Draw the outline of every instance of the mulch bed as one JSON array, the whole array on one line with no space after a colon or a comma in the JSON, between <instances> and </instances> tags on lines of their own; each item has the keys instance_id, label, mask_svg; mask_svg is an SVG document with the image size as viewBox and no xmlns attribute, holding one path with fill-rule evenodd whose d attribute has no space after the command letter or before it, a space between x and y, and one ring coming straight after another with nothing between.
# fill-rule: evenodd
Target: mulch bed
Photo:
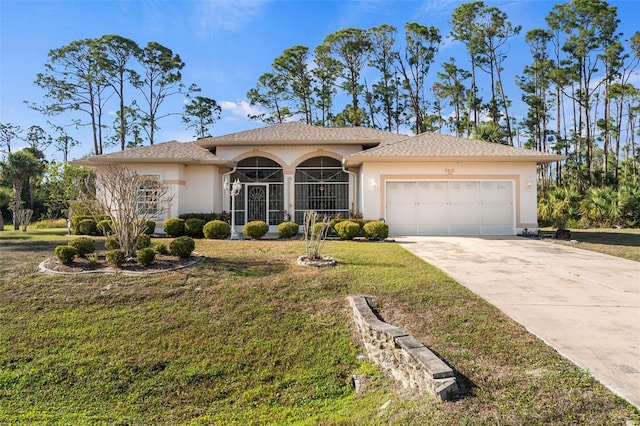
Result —
<instances>
[{"instance_id":1,"label":"mulch bed","mask_svg":"<svg viewBox=\"0 0 640 426\"><path fill-rule=\"evenodd\" d=\"M189 267L201 262L205 256L192 256L188 258L181 258L173 256L157 254L153 263L146 267L139 264L135 259L131 259L117 269L112 265L106 261L105 252L96 252L97 256L97 260L91 262L88 258L76 257L72 263L68 265L62 264L57 257L52 257L47 259L40 264L40 268L41 272L56 274L75 274L98 273L118 273L134 275L154 274Z\"/></svg>"}]
</instances>

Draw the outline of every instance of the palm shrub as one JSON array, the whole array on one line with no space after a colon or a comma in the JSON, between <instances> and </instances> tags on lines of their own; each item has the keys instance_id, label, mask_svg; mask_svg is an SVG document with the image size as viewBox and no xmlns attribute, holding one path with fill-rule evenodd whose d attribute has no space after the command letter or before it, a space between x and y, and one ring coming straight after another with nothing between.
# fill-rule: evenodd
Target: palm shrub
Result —
<instances>
[{"instance_id":1,"label":"palm shrub","mask_svg":"<svg viewBox=\"0 0 640 426\"><path fill-rule=\"evenodd\" d=\"M106 253L106 258L108 262L118 268L122 266L126 261L126 256L124 251L120 249L113 249L115 250L111 250Z\"/></svg>"},{"instance_id":2,"label":"palm shrub","mask_svg":"<svg viewBox=\"0 0 640 426\"><path fill-rule=\"evenodd\" d=\"M68 245L63 245L55 247L54 251L57 257L63 265L68 265L73 262L74 257L78 254L77 250L73 247Z\"/></svg>"},{"instance_id":3,"label":"palm shrub","mask_svg":"<svg viewBox=\"0 0 640 426\"><path fill-rule=\"evenodd\" d=\"M360 230L360 226L358 223L348 220L344 221L341 221L335 224L334 228L339 237L344 240L351 240L357 235Z\"/></svg>"},{"instance_id":4,"label":"palm shrub","mask_svg":"<svg viewBox=\"0 0 640 426\"><path fill-rule=\"evenodd\" d=\"M618 205L618 197L616 191L610 187L590 187L587 191L586 196L582 201L580 205L580 212L585 223L590 226L611 226L620 222L620 211Z\"/></svg>"},{"instance_id":5,"label":"palm shrub","mask_svg":"<svg viewBox=\"0 0 640 426\"><path fill-rule=\"evenodd\" d=\"M621 223L627 226L634 227L640 225L640 181L631 179L627 179L624 185L619 188L618 194L618 204Z\"/></svg>"},{"instance_id":6,"label":"palm shrub","mask_svg":"<svg viewBox=\"0 0 640 426\"><path fill-rule=\"evenodd\" d=\"M363 230L366 238L372 240L383 240L387 238L389 234L389 226L385 222L379 221L370 221L364 225Z\"/></svg>"},{"instance_id":7,"label":"palm shrub","mask_svg":"<svg viewBox=\"0 0 640 426\"><path fill-rule=\"evenodd\" d=\"M295 237L298 233L299 229L299 225L297 223L288 221L290 222L284 222L280 223L277 227L279 237L284 239L291 238Z\"/></svg>"},{"instance_id":8,"label":"palm shrub","mask_svg":"<svg viewBox=\"0 0 640 426\"><path fill-rule=\"evenodd\" d=\"M195 247L195 241L190 237L186 236L182 236L175 239L170 243L169 248L172 255L177 256L183 258L187 258L191 256L191 254Z\"/></svg>"},{"instance_id":9,"label":"palm shrub","mask_svg":"<svg viewBox=\"0 0 640 426\"><path fill-rule=\"evenodd\" d=\"M78 237L69 241L67 245L74 248L79 256L83 257L87 254L95 252L95 242L92 238L86 237Z\"/></svg>"},{"instance_id":10,"label":"palm shrub","mask_svg":"<svg viewBox=\"0 0 640 426\"><path fill-rule=\"evenodd\" d=\"M224 221L218 220L215 220L208 222L204 225L203 229L204 237L210 239L223 239L227 238L230 234L230 225Z\"/></svg>"},{"instance_id":11,"label":"palm shrub","mask_svg":"<svg viewBox=\"0 0 640 426\"><path fill-rule=\"evenodd\" d=\"M136 258L138 262L139 263L144 266L148 266L154 262L155 258L155 254L156 254L155 250L149 247L138 249Z\"/></svg>"},{"instance_id":12,"label":"palm shrub","mask_svg":"<svg viewBox=\"0 0 640 426\"><path fill-rule=\"evenodd\" d=\"M564 229L570 219L574 219L578 218L580 195L575 187L571 186L569 187L558 187L549 189L540 199L537 207L539 219L550 223L557 229Z\"/></svg>"},{"instance_id":13,"label":"palm shrub","mask_svg":"<svg viewBox=\"0 0 640 426\"><path fill-rule=\"evenodd\" d=\"M268 224L263 221L251 221L246 223L243 227L243 234L250 237L250 238L255 240L260 239L268 232L269 228Z\"/></svg>"},{"instance_id":14,"label":"palm shrub","mask_svg":"<svg viewBox=\"0 0 640 426\"><path fill-rule=\"evenodd\" d=\"M203 232L203 228L206 223L206 221L202 219L196 218L189 218L185 220L184 227L185 234L190 237L195 238L200 238L204 236Z\"/></svg>"},{"instance_id":15,"label":"palm shrub","mask_svg":"<svg viewBox=\"0 0 640 426\"><path fill-rule=\"evenodd\" d=\"M164 232L171 237L179 237L184 235L185 231L185 220L178 218L170 218L164 222L163 227Z\"/></svg>"}]
</instances>

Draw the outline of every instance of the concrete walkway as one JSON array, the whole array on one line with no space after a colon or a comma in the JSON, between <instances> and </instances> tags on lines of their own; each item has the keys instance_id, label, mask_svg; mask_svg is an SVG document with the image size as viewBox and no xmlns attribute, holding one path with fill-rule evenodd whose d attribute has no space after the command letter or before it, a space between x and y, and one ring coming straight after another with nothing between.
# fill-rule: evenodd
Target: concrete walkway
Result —
<instances>
[{"instance_id":1,"label":"concrete walkway","mask_svg":"<svg viewBox=\"0 0 640 426\"><path fill-rule=\"evenodd\" d=\"M395 237L396 241L409 251L442 270L463 285L501 310L577 365L587 370L598 380L610 389L636 406L640 408L640 263L580 249L520 237Z\"/></svg>"}]
</instances>

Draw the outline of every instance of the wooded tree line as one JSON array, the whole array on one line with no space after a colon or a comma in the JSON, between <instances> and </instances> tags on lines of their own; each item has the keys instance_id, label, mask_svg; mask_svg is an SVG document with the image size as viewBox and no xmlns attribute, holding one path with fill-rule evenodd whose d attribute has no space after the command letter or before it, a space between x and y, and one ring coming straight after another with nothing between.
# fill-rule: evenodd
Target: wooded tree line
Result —
<instances>
[{"instance_id":1,"label":"wooded tree line","mask_svg":"<svg viewBox=\"0 0 640 426\"><path fill-rule=\"evenodd\" d=\"M49 121L56 137L49 136L40 126L30 126L24 138L22 129L9 123L1 124L0 141L9 153L14 140L21 138L31 144L33 129L37 130L37 148L43 149L52 144L67 157L69 150L80 142L70 136L72 127L90 126L94 154L102 154L106 147L117 146L121 149L155 143L160 120L170 115L181 115L185 126L194 130L194 137L209 136L210 127L219 117L221 110L214 99L197 95L200 90L194 83L187 88L182 80L182 70L186 64L172 50L156 42L150 42L141 48L135 41L117 35L105 35L99 38L76 40L67 45L50 51L42 73L37 74L35 84L44 90L43 102L27 102L30 107L52 118L55 124ZM165 100L174 95L186 96L189 100L182 111L172 111L164 108ZM109 123L108 108L117 110L114 119Z\"/></svg>"},{"instance_id":2,"label":"wooded tree line","mask_svg":"<svg viewBox=\"0 0 640 426\"><path fill-rule=\"evenodd\" d=\"M511 22L504 11L480 1L465 3L455 8L451 16L449 37L462 43L467 54L464 58L448 58L435 73L432 68L444 35L436 27L407 22L401 35L394 26L382 25L368 29L347 28L328 35L314 48L298 45L285 49L247 95L252 104L262 107L266 112L252 118L268 123L297 119L307 123L328 126L368 126L394 131L409 127L415 134L427 131L443 132L566 155L567 161L557 167L540 169L541 184L575 185L581 193L593 185L618 185L621 180L638 178L639 152L635 138L639 130L640 91L630 83L640 60L640 31L627 38L618 32L617 8L599 0L576 0L555 5L546 16L547 27L531 29L524 34L532 59L517 76L505 75L504 70L509 57L510 41L522 31L522 27ZM505 91L506 78L514 78L521 91L519 99L510 98ZM529 109L525 117L517 119L511 111L513 102L524 102ZM339 100L346 99L343 107Z\"/></svg>"}]
</instances>

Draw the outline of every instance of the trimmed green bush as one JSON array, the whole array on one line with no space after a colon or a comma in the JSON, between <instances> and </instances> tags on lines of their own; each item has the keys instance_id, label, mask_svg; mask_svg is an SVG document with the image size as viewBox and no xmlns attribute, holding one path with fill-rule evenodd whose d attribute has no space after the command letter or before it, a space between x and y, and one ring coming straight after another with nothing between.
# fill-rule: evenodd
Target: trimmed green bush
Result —
<instances>
[{"instance_id":1,"label":"trimmed green bush","mask_svg":"<svg viewBox=\"0 0 640 426\"><path fill-rule=\"evenodd\" d=\"M78 234L81 235L96 235L98 232L97 228L97 224L95 220L91 218L91 219L87 218L89 219L84 219L79 222L78 227Z\"/></svg>"},{"instance_id":2,"label":"trimmed green bush","mask_svg":"<svg viewBox=\"0 0 640 426\"><path fill-rule=\"evenodd\" d=\"M195 238L202 238L204 235L203 228L206 223L206 221L202 219L196 218L190 218L185 220L185 227L184 227L186 235Z\"/></svg>"},{"instance_id":3,"label":"trimmed green bush","mask_svg":"<svg viewBox=\"0 0 640 426\"><path fill-rule=\"evenodd\" d=\"M385 222L379 221L370 221L364 225L363 230L367 239L374 240L383 240L387 238L389 234L389 226Z\"/></svg>"},{"instance_id":4,"label":"trimmed green bush","mask_svg":"<svg viewBox=\"0 0 640 426\"><path fill-rule=\"evenodd\" d=\"M223 239L227 238L230 234L230 225L224 221L218 220L215 220L208 222L204 225L203 229L204 237L210 239Z\"/></svg>"},{"instance_id":5,"label":"trimmed green bush","mask_svg":"<svg viewBox=\"0 0 640 426\"><path fill-rule=\"evenodd\" d=\"M167 255L170 253L169 250L168 246L164 243L158 243L154 248L157 253L163 255Z\"/></svg>"},{"instance_id":6,"label":"trimmed green bush","mask_svg":"<svg viewBox=\"0 0 640 426\"><path fill-rule=\"evenodd\" d=\"M120 245L117 239L113 237L108 237L110 238L105 239L105 248L108 250L112 250L119 249L120 247Z\"/></svg>"},{"instance_id":7,"label":"trimmed green bush","mask_svg":"<svg viewBox=\"0 0 640 426\"><path fill-rule=\"evenodd\" d=\"M358 223L348 220L346 221L341 221L335 224L334 228L340 238L344 240L351 240L358 234L360 230L360 226Z\"/></svg>"},{"instance_id":8,"label":"trimmed green bush","mask_svg":"<svg viewBox=\"0 0 640 426\"><path fill-rule=\"evenodd\" d=\"M294 222L281 222L277 227L278 233L280 238L286 239L295 237L299 231L299 225Z\"/></svg>"},{"instance_id":9,"label":"trimmed green bush","mask_svg":"<svg viewBox=\"0 0 640 426\"><path fill-rule=\"evenodd\" d=\"M144 228L142 232L147 235L150 235L154 233L155 232L156 222L152 220L146 220L146 222Z\"/></svg>"},{"instance_id":10,"label":"trimmed green bush","mask_svg":"<svg viewBox=\"0 0 640 426\"><path fill-rule=\"evenodd\" d=\"M164 232L171 237L179 237L184 235L185 231L185 220L178 218L170 218L164 222L163 227Z\"/></svg>"},{"instance_id":11,"label":"trimmed green bush","mask_svg":"<svg viewBox=\"0 0 640 426\"><path fill-rule=\"evenodd\" d=\"M71 227L72 233L76 235L80 235L79 225L80 221L87 219L93 219L93 217L89 215L72 215L70 219L71 223Z\"/></svg>"},{"instance_id":12,"label":"trimmed green bush","mask_svg":"<svg viewBox=\"0 0 640 426\"><path fill-rule=\"evenodd\" d=\"M151 246L151 239L149 235L145 234L141 234L138 238L136 244L136 248L138 249L142 249L147 248Z\"/></svg>"},{"instance_id":13,"label":"trimmed green bush","mask_svg":"<svg viewBox=\"0 0 640 426\"><path fill-rule=\"evenodd\" d=\"M56 255L62 264L67 265L73 262L74 257L78 254L76 249L74 247L67 245L63 245L55 247L54 251Z\"/></svg>"},{"instance_id":14,"label":"trimmed green bush","mask_svg":"<svg viewBox=\"0 0 640 426\"><path fill-rule=\"evenodd\" d=\"M314 237L319 235L324 231L325 227L331 227L328 225L326 225L322 222L317 222L312 226L311 233L313 237L314 235Z\"/></svg>"},{"instance_id":15,"label":"trimmed green bush","mask_svg":"<svg viewBox=\"0 0 640 426\"><path fill-rule=\"evenodd\" d=\"M101 234L106 236L107 235L112 233L113 231L113 223L111 220L105 219L97 223L97 231Z\"/></svg>"},{"instance_id":16,"label":"trimmed green bush","mask_svg":"<svg viewBox=\"0 0 640 426\"><path fill-rule=\"evenodd\" d=\"M243 234L250 237L250 238L255 240L260 239L268 232L269 226L266 222L262 221L251 221L246 223L243 227Z\"/></svg>"},{"instance_id":17,"label":"trimmed green bush","mask_svg":"<svg viewBox=\"0 0 640 426\"><path fill-rule=\"evenodd\" d=\"M106 253L106 258L108 262L118 268L122 266L125 263L126 259L124 251L120 249L113 249L115 250L111 250Z\"/></svg>"},{"instance_id":18,"label":"trimmed green bush","mask_svg":"<svg viewBox=\"0 0 640 426\"><path fill-rule=\"evenodd\" d=\"M179 218L183 219L186 221L188 219L195 218L203 220L205 224L206 223L213 220L220 220L221 218L219 214L213 213L187 213L179 215Z\"/></svg>"},{"instance_id":19,"label":"trimmed green bush","mask_svg":"<svg viewBox=\"0 0 640 426\"><path fill-rule=\"evenodd\" d=\"M87 254L91 253L95 251L95 242L92 238L86 237L78 237L69 241L67 245L74 248L79 256L83 257Z\"/></svg>"},{"instance_id":20,"label":"trimmed green bush","mask_svg":"<svg viewBox=\"0 0 640 426\"><path fill-rule=\"evenodd\" d=\"M149 266L155 259L155 254L156 254L155 250L149 247L146 247L141 249L137 251L137 258L136 256L138 263L139 263L144 266Z\"/></svg>"},{"instance_id":21,"label":"trimmed green bush","mask_svg":"<svg viewBox=\"0 0 640 426\"><path fill-rule=\"evenodd\" d=\"M182 236L175 239L170 243L169 248L172 255L177 256L183 258L187 258L191 256L191 254L195 247L195 241L190 237Z\"/></svg>"}]
</instances>

